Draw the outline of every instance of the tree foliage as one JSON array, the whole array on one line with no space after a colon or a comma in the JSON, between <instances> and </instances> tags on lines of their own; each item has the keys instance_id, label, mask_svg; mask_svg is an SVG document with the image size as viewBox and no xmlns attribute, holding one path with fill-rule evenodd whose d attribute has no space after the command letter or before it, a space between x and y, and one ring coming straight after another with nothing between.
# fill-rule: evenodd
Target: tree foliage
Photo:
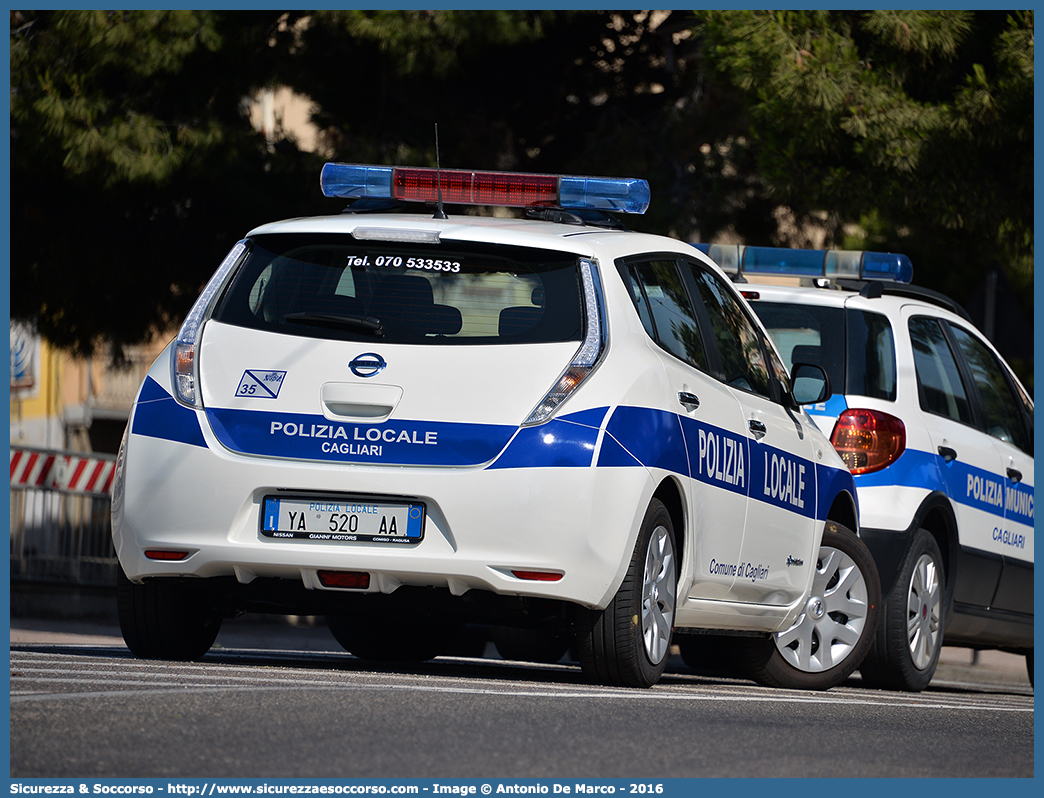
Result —
<instances>
[{"instance_id":1,"label":"tree foliage","mask_svg":"<svg viewBox=\"0 0 1044 798\"><path fill-rule=\"evenodd\" d=\"M811 241L905 251L914 259L917 282L964 299L991 262L1000 261L1027 298L1032 284L1033 12L907 11L357 11L101 11L11 12L12 314L32 320L52 342L87 352L100 337L119 346L178 320L225 251L253 225L276 218L341 209L317 191L318 157L299 151L290 137L269 142L249 125L244 101L265 86L288 86L313 101L321 147L333 160L434 165L436 123L443 167L647 177L654 201L646 216L625 221L636 228L692 239L804 245Z\"/></svg>"},{"instance_id":2,"label":"tree foliage","mask_svg":"<svg viewBox=\"0 0 1044 798\"><path fill-rule=\"evenodd\" d=\"M892 10L876 11L700 12L696 31L702 39L707 64L721 80L741 91L749 123L749 147L757 152L756 169L765 190L791 209L806 227L823 210L832 212L828 242L843 245L845 224L860 222L874 235L874 244L913 255L918 279L964 300L987 265L998 260L1024 289L1032 286L1032 184L1033 13Z\"/></svg>"},{"instance_id":3,"label":"tree foliage","mask_svg":"<svg viewBox=\"0 0 1044 798\"><path fill-rule=\"evenodd\" d=\"M277 27L276 15L244 15L234 21L211 12L183 11L12 11L11 17L11 316L31 320L50 342L87 355L103 340L116 351L180 320L225 252L244 232L260 222L316 208L314 185L300 186L301 163L308 159L286 144L273 153L246 122L242 100L258 86L248 66L269 56L266 32Z\"/></svg>"}]
</instances>

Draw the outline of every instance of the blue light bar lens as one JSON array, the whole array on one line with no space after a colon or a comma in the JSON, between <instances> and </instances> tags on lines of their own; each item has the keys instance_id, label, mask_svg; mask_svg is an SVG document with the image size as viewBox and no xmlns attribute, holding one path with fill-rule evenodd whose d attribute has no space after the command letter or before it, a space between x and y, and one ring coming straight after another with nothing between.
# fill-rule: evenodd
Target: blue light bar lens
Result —
<instances>
[{"instance_id":1,"label":"blue light bar lens","mask_svg":"<svg viewBox=\"0 0 1044 798\"><path fill-rule=\"evenodd\" d=\"M866 252L863 257L861 267L861 272L863 279L886 280L904 283L908 283L912 281L913 268L910 259L905 255L899 254Z\"/></svg>"},{"instance_id":2,"label":"blue light bar lens","mask_svg":"<svg viewBox=\"0 0 1044 798\"><path fill-rule=\"evenodd\" d=\"M913 274L912 263L906 255L889 253L831 250L807 250L736 245L694 244L693 246L709 256L728 274L765 275L836 279L843 278L911 283Z\"/></svg>"},{"instance_id":3,"label":"blue light bar lens","mask_svg":"<svg viewBox=\"0 0 1044 798\"><path fill-rule=\"evenodd\" d=\"M642 179L563 176L560 181L560 205L564 208L605 210L632 213L644 213L650 205L651 195L648 182Z\"/></svg>"},{"instance_id":4,"label":"blue light bar lens","mask_svg":"<svg viewBox=\"0 0 1044 798\"><path fill-rule=\"evenodd\" d=\"M325 196L349 199L366 198L391 198L393 167L370 166L336 163L326 163L323 167L320 179L321 188Z\"/></svg>"},{"instance_id":5,"label":"blue light bar lens","mask_svg":"<svg viewBox=\"0 0 1044 798\"><path fill-rule=\"evenodd\" d=\"M745 248L742 263L742 273L752 273L811 277L823 277L825 250L793 250L782 248L749 246Z\"/></svg>"}]
</instances>

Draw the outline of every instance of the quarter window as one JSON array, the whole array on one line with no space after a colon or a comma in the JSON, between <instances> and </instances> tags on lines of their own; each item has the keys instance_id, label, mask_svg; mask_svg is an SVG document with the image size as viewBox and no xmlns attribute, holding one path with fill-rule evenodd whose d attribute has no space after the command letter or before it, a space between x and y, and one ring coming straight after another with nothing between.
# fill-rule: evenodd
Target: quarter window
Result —
<instances>
[{"instance_id":1,"label":"quarter window","mask_svg":"<svg viewBox=\"0 0 1044 798\"><path fill-rule=\"evenodd\" d=\"M981 399L985 414L987 432L992 436L1015 446L1028 453L1033 449L1023 424L1019 401L1013 393L1003 368L989 349L967 331L952 325L951 330L968 366Z\"/></svg>"},{"instance_id":2,"label":"quarter window","mask_svg":"<svg viewBox=\"0 0 1044 798\"><path fill-rule=\"evenodd\" d=\"M644 326L649 334L663 348L676 357L701 370L707 370L706 355L702 338L692 306L674 261L650 261L630 265L627 270L629 286Z\"/></svg>"},{"instance_id":3,"label":"quarter window","mask_svg":"<svg viewBox=\"0 0 1044 798\"><path fill-rule=\"evenodd\" d=\"M967 424L972 424L973 417L965 388L961 380L956 361L938 321L924 317L911 318L909 327L922 410Z\"/></svg>"}]
</instances>

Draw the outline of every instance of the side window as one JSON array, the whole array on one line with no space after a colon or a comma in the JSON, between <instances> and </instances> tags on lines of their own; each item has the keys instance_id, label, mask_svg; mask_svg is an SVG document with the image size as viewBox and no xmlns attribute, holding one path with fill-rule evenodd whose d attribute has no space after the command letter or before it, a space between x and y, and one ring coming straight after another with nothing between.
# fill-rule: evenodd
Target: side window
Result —
<instances>
[{"instance_id":1,"label":"side window","mask_svg":"<svg viewBox=\"0 0 1044 798\"><path fill-rule=\"evenodd\" d=\"M920 402L923 410L967 424L973 423L970 405L953 355L937 320L924 317L916 317L910 320L909 328L920 394Z\"/></svg>"},{"instance_id":2,"label":"side window","mask_svg":"<svg viewBox=\"0 0 1044 798\"><path fill-rule=\"evenodd\" d=\"M725 382L734 387L771 399L769 372L771 347L763 345L762 337L739 301L721 280L693 264L690 268L698 286L721 358ZM777 373L786 371L781 363L773 363L772 367ZM784 372L782 382L786 386L786 376Z\"/></svg>"},{"instance_id":3,"label":"side window","mask_svg":"<svg viewBox=\"0 0 1044 798\"><path fill-rule=\"evenodd\" d=\"M672 261L650 261L632 264L627 267L628 282L642 322L650 336L664 349L676 357L703 371L707 370L706 356L702 338L690 300L679 275L676 264Z\"/></svg>"},{"instance_id":4,"label":"side window","mask_svg":"<svg viewBox=\"0 0 1044 798\"><path fill-rule=\"evenodd\" d=\"M954 325L949 326L969 368L981 399L985 411L987 431L990 435L1011 444L1028 453L1032 453L1032 444L1023 423L1019 400L1013 392L1002 367L992 352L970 333Z\"/></svg>"}]
</instances>

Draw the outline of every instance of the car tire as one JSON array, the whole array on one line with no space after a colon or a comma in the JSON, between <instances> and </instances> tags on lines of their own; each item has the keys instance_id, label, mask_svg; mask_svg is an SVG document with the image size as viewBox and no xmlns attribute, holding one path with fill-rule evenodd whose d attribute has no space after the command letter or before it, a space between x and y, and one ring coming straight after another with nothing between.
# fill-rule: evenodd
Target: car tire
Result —
<instances>
[{"instance_id":1,"label":"car tire","mask_svg":"<svg viewBox=\"0 0 1044 798\"><path fill-rule=\"evenodd\" d=\"M548 664L558 663L567 652L572 642L569 635L559 629L531 628L524 628L504 626L492 626L491 631L492 640L498 652L503 659Z\"/></svg>"},{"instance_id":2,"label":"car tire","mask_svg":"<svg viewBox=\"0 0 1044 798\"><path fill-rule=\"evenodd\" d=\"M356 657L366 660L397 662L421 662L435 658L455 639L463 626L440 622L435 619L412 617L401 611L374 609L363 614L339 614L326 616L327 625L333 636L344 649Z\"/></svg>"},{"instance_id":3,"label":"car tire","mask_svg":"<svg viewBox=\"0 0 1044 798\"><path fill-rule=\"evenodd\" d=\"M873 644L860 669L864 684L871 687L914 692L920 692L928 686L936 670L943 639L943 597L945 589L945 573L941 552L933 536L923 528L915 533L898 572L894 586L883 603L881 616Z\"/></svg>"},{"instance_id":4,"label":"car tire","mask_svg":"<svg viewBox=\"0 0 1044 798\"><path fill-rule=\"evenodd\" d=\"M130 582L121 567L117 567L117 607L119 624L126 645L135 656L144 659L162 659L182 661L197 661L210 650L221 627L221 618L208 603L201 591L179 579L153 579L138 583Z\"/></svg>"},{"instance_id":5,"label":"car tire","mask_svg":"<svg viewBox=\"0 0 1044 798\"><path fill-rule=\"evenodd\" d=\"M871 645L878 620L880 601L879 577L873 559L865 545L851 531L837 523L828 521L817 558L811 594L797 621L788 629L765 638L740 638L741 655L749 675L762 684L777 687L811 690L825 690L843 682L861 663Z\"/></svg>"},{"instance_id":6,"label":"car tire","mask_svg":"<svg viewBox=\"0 0 1044 798\"><path fill-rule=\"evenodd\" d=\"M1029 649L1026 654L1026 660L1028 677L1032 688L1034 685L1034 660L1033 649Z\"/></svg>"},{"instance_id":7,"label":"car tire","mask_svg":"<svg viewBox=\"0 0 1044 798\"><path fill-rule=\"evenodd\" d=\"M607 607L600 611L582 609L578 612L576 626L576 651L584 676L592 682L616 686L650 687L659 680L665 668L669 652L676 608L678 571L674 528L669 512L660 501L654 499L647 510L622 584Z\"/></svg>"}]
</instances>

